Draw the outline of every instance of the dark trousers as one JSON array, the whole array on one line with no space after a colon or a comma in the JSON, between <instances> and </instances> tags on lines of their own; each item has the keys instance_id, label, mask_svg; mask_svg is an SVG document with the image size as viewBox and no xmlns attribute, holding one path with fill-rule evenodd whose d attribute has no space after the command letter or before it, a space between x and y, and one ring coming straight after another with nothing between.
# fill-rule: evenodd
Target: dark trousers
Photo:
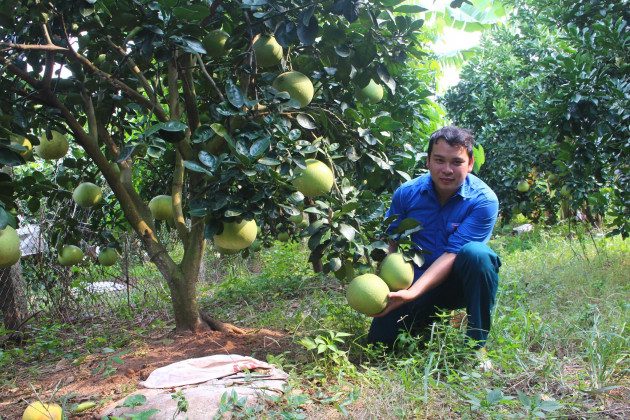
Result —
<instances>
[{"instance_id":1,"label":"dark trousers","mask_svg":"<svg viewBox=\"0 0 630 420\"><path fill-rule=\"evenodd\" d=\"M440 310L465 308L468 316L467 336L474 341L476 348L484 346L491 327L491 316L498 286L498 274L501 263L498 255L486 245L478 242L471 242L462 247L456 256L451 273L443 283L411 302L402 306L382 317L373 319L368 336L368 342L373 343L382 343L386 345L392 345L401 331L408 331L412 333L418 332L430 325L436 319L436 315Z\"/></svg>"}]
</instances>

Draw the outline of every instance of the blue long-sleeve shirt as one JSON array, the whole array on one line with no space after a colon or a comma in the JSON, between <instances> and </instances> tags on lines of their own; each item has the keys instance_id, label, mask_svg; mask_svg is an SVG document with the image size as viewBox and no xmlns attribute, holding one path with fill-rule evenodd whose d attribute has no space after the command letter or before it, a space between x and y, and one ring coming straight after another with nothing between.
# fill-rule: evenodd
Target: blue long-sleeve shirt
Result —
<instances>
[{"instance_id":1,"label":"blue long-sleeve shirt","mask_svg":"<svg viewBox=\"0 0 630 420\"><path fill-rule=\"evenodd\" d=\"M445 204L441 205L437 196L429 173L409 181L400 186L394 193L391 205L385 217L398 214L396 221L389 226L388 232L393 231L404 218L411 218L420 222L423 228L411 235L411 240L421 249L431 253L425 255L425 261L423 267L416 267L416 278L440 256L445 252L457 253L462 246L472 241L485 243L489 240L498 215L498 199L495 193L486 184L473 174L468 174L464 182L456 194L451 197Z\"/></svg>"}]
</instances>

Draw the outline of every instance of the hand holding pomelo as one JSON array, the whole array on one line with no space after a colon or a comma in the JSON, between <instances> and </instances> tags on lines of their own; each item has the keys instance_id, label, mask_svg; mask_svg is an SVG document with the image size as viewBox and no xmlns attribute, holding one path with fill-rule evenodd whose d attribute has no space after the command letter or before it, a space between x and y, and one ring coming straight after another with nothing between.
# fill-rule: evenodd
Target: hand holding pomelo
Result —
<instances>
[{"instance_id":1,"label":"hand holding pomelo","mask_svg":"<svg viewBox=\"0 0 630 420\"><path fill-rule=\"evenodd\" d=\"M356 277L350 282L346 291L346 296L349 306L357 311L366 315L374 315L384 310L388 302L388 298L389 288L385 282L378 276L373 274L364 274Z\"/></svg>"}]
</instances>

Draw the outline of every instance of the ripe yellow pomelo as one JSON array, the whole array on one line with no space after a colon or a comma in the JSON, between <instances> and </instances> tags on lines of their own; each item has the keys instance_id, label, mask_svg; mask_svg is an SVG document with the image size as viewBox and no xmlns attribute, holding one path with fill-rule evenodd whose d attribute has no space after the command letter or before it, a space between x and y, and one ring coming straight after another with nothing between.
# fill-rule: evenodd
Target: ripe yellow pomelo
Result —
<instances>
[{"instance_id":1,"label":"ripe yellow pomelo","mask_svg":"<svg viewBox=\"0 0 630 420\"><path fill-rule=\"evenodd\" d=\"M389 287L379 276L372 274L364 274L356 277L351 281L346 290L346 296L349 306L361 313L368 315L373 315L379 313L387 306L388 300Z\"/></svg>"},{"instance_id":2,"label":"ripe yellow pomelo","mask_svg":"<svg viewBox=\"0 0 630 420\"><path fill-rule=\"evenodd\" d=\"M64 135L56 131L51 130L52 138L47 137L46 133L39 136L40 144L34 148L36 153L40 158L50 160L56 160L65 156L69 149L69 143Z\"/></svg>"},{"instance_id":3,"label":"ripe yellow pomelo","mask_svg":"<svg viewBox=\"0 0 630 420\"><path fill-rule=\"evenodd\" d=\"M62 407L56 404L44 404L39 401L35 401L28 406L23 413L22 420L62 420Z\"/></svg>"},{"instance_id":4,"label":"ripe yellow pomelo","mask_svg":"<svg viewBox=\"0 0 630 420\"><path fill-rule=\"evenodd\" d=\"M256 58L256 63L262 67L269 67L274 66L280 63L283 55L283 48L276 40L274 36L268 35L263 35L261 36L257 36L254 41L253 46Z\"/></svg>"},{"instance_id":5,"label":"ripe yellow pomelo","mask_svg":"<svg viewBox=\"0 0 630 420\"><path fill-rule=\"evenodd\" d=\"M530 187L529 183L525 180L523 180L519 182L517 186L517 190L520 192L524 192L528 191Z\"/></svg>"},{"instance_id":6,"label":"ripe yellow pomelo","mask_svg":"<svg viewBox=\"0 0 630 420\"><path fill-rule=\"evenodd\" d=\"M359 101L364 103L368 101L372 104L376 104L382 100L384 95L384 91L383 86L377 83L371 78L370 81L364 88L360 88L356 90L356 97Z\"/></svg>"},{"instance_id":7,"label":"ripe yellow pomelo","mask_svg":"<svg viewBox=\"0 0 630 420\"><path fill-rule=\"evenodd\" d=\"M214 241L217 246L225 249L226 250L235 250L237 251L248 247L255 241L257 234L257 225L255 220L243 220L240 222L224 222L222 233L214 236Z\"/></svg>"},{"instance_id":8,"label":"ripe yellow pomelo","mask_svg":"<svg viewBox=\"0 0 630 420\"><path fill-rule=\"evenodd\" d=\"M406 261L401 253L391 253L385 257L381 263L379 270L379 275L388 285L391 291L396 291L406 289L412 284L414 277L414 271L413 264Z\"/></svg>"},{"instance_id":9,"label":"ripe yellow pomelo","mask_svg":"<svg viewBox=\"0 0 630 420\"><path fill-rule=\"evenodd\" d=\"M71 266L75 265L79 263L83 260L84 254L82 250L78 247L74 245L65 245L58 256L58 262L62 265L67 266Z\"/></svg>"},{"instance_id":10,"label":"ripe yellow pomelo","mask_svg":"<svg viewBox=\"0 0 630 420\"><path fill-rule=\"evenodd\" d=\"M0 231L0 268L6 268L15 264L19 259L21 255L19 237L15 229L8 225Z\"/></svg>"},{"instance_id":11,"label":"ripe yellow pomelo","mask_svg":"<svg viewBox=\"0 0 630 420\"><path fill-rule=\"evenodd\" d=\"M312 197L321 195L330 191L332 187L334 180L332 171L327 165L320 161L315 159L306 159L306 169L297 168L298 177L293 180L293 184L296 188L299 191L307 197Z\"/></svg>"},{"instance_id":12,"label":"ripe yellow pomelo","mask_svg":"<svg viewBox=\"0 0 630 420\"><path fill-rule=\"evenodd\" d=\"M26 137L14 135L10 135L10 139L11 143L18 144L26 148L26 150L18 153L26 160L31 158L33 154L33 148L31 143Z\"/></svg>"},{"instance_id":13,"label":"ripe yellow pomelo","mask_svg":"<svg viewBox=\"0 0 630 420\"><path fill-rule=\"evenodd\" d=\"M173 219L174 215L173 210L173 201L171 195L159 195L150 200L149 205L148 205L154 219L158 220L162 220Z\"/></svg>"},{"instance_id":14,"label":"ripe yellow pomelo","mask_svg":"<svg viewBox=\"0 0 630 420\"><path fill-rule=\"evenodd\" d=\"M101 201L102 197L102 192L100 187L92 183L88 182L84 182L79 185L75 189L73 193L73 199L79 206L84 207L93 207Z\"/></svg>"},{"instance_id":15,"label":"ripe yellow pomelo","mask_svg":"<svg viewBox=\"0 0 630 420\"><path fill-rule=\"evenodd\" d=\"M303 107L307 106L312 100L314 93L314 88L310 79L302 73L295 71L291 71L280 74L271 85L279 92L287 92L292 99L295 99L300 102L302 108Z\"/></svg>"},{"instance_id":16,"label":"ripe yellow pomelo","mask_svg":"<svg viewBox=\"0 0 630 420\"><path fill-rule=\"evenodd\" d=\"M229 34L224 31L218 29L210 32L206 35L202 41L202 44L206 51L208 55L215 58L222 57L228 54L230 50L225 48L225 44L228 38L229 38Z\"/></svg>"},{"instance_id":17,"label":"ripe yellow pomelo","mask_svg":"<svg viewBox=\"0 0 630 420\"><path fill-rule=\"evenodd\" d=\"M113 248L105 248L99 252L98 257L97 257L100 264L104 266L111 266L115 264L118 258L118 252Z\"/></svg>"}]
</instances>

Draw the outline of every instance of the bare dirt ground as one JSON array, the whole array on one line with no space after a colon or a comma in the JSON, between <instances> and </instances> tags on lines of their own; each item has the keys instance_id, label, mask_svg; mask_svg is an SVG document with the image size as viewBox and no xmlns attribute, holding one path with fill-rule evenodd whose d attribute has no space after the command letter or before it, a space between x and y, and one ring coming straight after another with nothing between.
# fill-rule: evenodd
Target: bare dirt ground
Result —
<instances>
[{"instance_id":1,"label":"bare dirt ground","mask_svg":"<svg viewBox=\"0 0 630 420\"><path fill-rule=\"evenodd\" d=\"M89 401L105 404L111 401L117 401L136 389L139 382L147 378L150 373L157 368L182 360L219 354L233 354L253 357L265 362L268 354L277 355L297 349L290 336L282 332L262 329L258 330L245 329L246 334L225 333L210 331L195 335L189 334L177 335L172 333L147 341L144 345L133 348L126 354L120 357L125 364L112 363L106 356L89 356L79 363L63 359L52 365L40 364L26 367L11 384L0 387L0 419L5 420L21 419L26 405L25 400L32 402L37 400L36 391L43 402L49 402L54 391L54 399L60 404L65 396L72 394L72 398L68 399L67 405ZM91 410L71 416L72 419L93 419L100 405ZM104 379L101 361L106 365L110 365L118 370L112 375ZM95 373L91 373L96 369L100 370Z\"/></svg>"}]
</instances>

